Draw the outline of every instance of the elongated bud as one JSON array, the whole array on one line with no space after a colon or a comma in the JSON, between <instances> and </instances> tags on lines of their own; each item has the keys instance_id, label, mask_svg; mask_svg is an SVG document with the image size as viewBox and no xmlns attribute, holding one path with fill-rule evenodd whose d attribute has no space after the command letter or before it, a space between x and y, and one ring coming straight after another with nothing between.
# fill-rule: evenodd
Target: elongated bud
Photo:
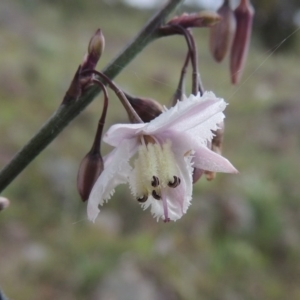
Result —
<instances>
[{"instance_id":1,"label":"elongated bud","mask_svg":"<svg viewBox=\"0 0 300 300\"><path fill-rule=\"evenodd\" d=\"M233 12L229 4L229 0L225 0L222 6L218 9L217 13L219 14L221 18L220 22L219 22L210 28L210 51L212 55L217 62L221 62L223 60L231 46L236 29L236 20Z\"/></svg>"},{"instance_id":2,"label":"elongated bud","mask_svg":"<svg viewBox=\"0 0 300 300\"><path fill-rule=\"evenodd\" d=\"M100 152L96 152L90 151L83 159L81 162L78 173L77 180L77 185L78 191L83 201L87 201L89 197L91 191L97 179L100 175L102 172L104 168L103 160L101 155Z\"/></svg>"},{"instance_id":3,"label":"elongated bud","mask_svg":"<svg viewBox=\"0 0 300 300\"><path fill-rule=\"evenodd\" d=\"M200 27L208 27L212 26L218 22L220 21L220 17L216 12L210 11L202 11L198 13L190 13L192 14L185 13L180 16L177 16L172 19L168 22L167 21L167 25L179 25L185 28Z\"/></svg>"},{"instance_id":4,"label":"elongated bud","mask_svg":"<svg viewBox=\"0 0 300 300\"><path fill-rule=\"evenodd\" d=\"M149 98L144 98L134 97L130 95L126 94L125 94L129 102L136 112L139 115L143 122L149 122L158 116L163 112L163 107L161 104L154 100ZM129 117L130 121L134 123L134 119L133 121L130 114Z\"/></svg>"},{"instance_id":5,"label":"elongated bud","mask_svg":"<svg viewBox=\"0 0 300 300\"><path fill-rule=\"evenodd\" d=\"M10 204L9 200L8 199L4 197L0 197L0 211L1 211L7 208Z\"/></svg>"},{"instance_id":6,"label":"elongated bud","mask_svg":"<svg viewBox=\"0 0 300 300\"><path fill-rule=\"evenodd\" d=\"M98 29L89 42L88 51L85 55L83 61L77 70L71 83L63 99L62 104L66 105L77 100L81 96L82 90L90 84L92 78L92 74L88 74L82 75L83 72L87 70L94 70L101 55L104 50L105 40L103 35L101 29Z\"/></svg>"},{"instance_id":7,"label":"elongated bud","mask_svg":"<svg viewBox=\"0 0 300 300\"><path fill-rule=\"evenodd\" d=\"M89 43L87 55L86 53L84 60L82 64L82 70L94 70L104 50L105 44L105 39L103 34L102 33L101 29L98 29L91 39Z\"/></svg>"},{"instance_id":8,"label":"elongated bud","mask_svg":"<svg viewBox=\"0 0 300 300\"><path fill-rule=\"evenodd\" d=\"M251 37L253 17L254 15L254 9L249 0L241 0L239 6L235 9L234 13L236 20L236 27L237 25L236 31L231 50L230 61L230 66L231 80L233 84L237 84L241 77L244 67L247 55Z\"/></svg>"},{"instance_id":9,"label":"elongated bud","mask_svg":"<svg viewBox=\"0 0 300 300\"><path fill-rule=\"evenodd\" d=\"M104 168L103 160L100 151L100 145L101 141L104 122L102 122L105 117L100 121L99 121L97 130L93 144L91 149L83 159L80 164L77 179L77 185L78 191L81 197L84 202L88 200L91 191L95 182L102 172ZM107 111L104 111L105 116Z\"/></svg>"},{"instance_id":10,"label":"elongated bud","mask_svg":"<svg viewBox=\"0 0 300 300\"><path fill-rule=\"evenodd\" d=\"M224 122L223 122L219 124L218 123L219 127L214 133L215 134L212 140L210 148L211 148L211 150L218 154L222 155L222 148L224 132ZM207 180L209 181L213 180L216 176L216 172L206 171L204 172Z\"/></svg>"}]
</instances>

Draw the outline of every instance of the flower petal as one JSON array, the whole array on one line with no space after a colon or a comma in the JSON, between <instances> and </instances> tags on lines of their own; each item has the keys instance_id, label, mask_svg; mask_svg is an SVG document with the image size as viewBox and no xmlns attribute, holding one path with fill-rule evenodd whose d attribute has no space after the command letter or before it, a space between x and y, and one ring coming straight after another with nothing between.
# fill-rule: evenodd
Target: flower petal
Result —
<instances>
[{"instance_id":1,"label":"flower petal","mask_svg":"<svg viewBox=\"0 0 300 300\"><path fill-rule=\"evenodd\" d=\"M116 124L110 127L109 129L105 134L103 138L103 141L112 146L117 147L120 143L122 140L127 139L133 138L136 134L137 130L144 127L146 123L139 123L137 124Z\"/></svg>"},{"instance_id":2,"label":"flower petal","mask_svg":"<svg viewBox=\"0 0 300 300\"><path fill-rule=\"evenodd\" d=\"M216 114L220 113L225 109L226 105L223 99L218 98L211 92L206 92L201 98L199 94L196 96L192 95L188 98L183 101L178 101L176 105L170 109L164 112L145 126L138 130L138 132L141 131L146 134L151 134L160 133L167 130L175 130L180 132L188 130L195 127L209 119Z\"/></svg>"},{"instance_id":3,"label":"flower petal","mask_svg":"<svg viewBox=\"0 0 300 300\"><path fill-rule=\"evenodd\" d=\"M131 168L128 161L137 149L136 139L130 139L121 142L120 146L113 151L109 158L109 162L105 164L104 170L97 180L93 188L89 197L87 208L88 217L91 221L95 221L97 216L100 211L97 205L101 205L111 197L114 192L115 187L120 184L128 182L128 178Z\"/></svg>"},{"instance_id":4,"label":"flower petal","mask_svg":"<svg viewBox=\"0 0 300 300\"><path fill-rule=\"evenodd\" d=\"M187 151L192 151L194 154L193 163L194 161L194 167L204 170L215 172L238 173L238 172L228 160L222 156L216 153L211 150L205 145L192 136L188 134L177 133L176 135L173 135L172 141L174 152L178 154L189 152Z\"/></svg>"},{"instance_id":5,"label":"flower petal","mask_svg":"<svg viewBox=\"0 0 300 300\"><path fill-rule=\"evenodd\" d=\"M194 160L194 166L200 169L206 170L207 171L217 172L232 173L238 173L238 172L234 166L227 159L204 146L198 145L198 147L194 149L195 153Z\"/></svg>"}]
</instances>

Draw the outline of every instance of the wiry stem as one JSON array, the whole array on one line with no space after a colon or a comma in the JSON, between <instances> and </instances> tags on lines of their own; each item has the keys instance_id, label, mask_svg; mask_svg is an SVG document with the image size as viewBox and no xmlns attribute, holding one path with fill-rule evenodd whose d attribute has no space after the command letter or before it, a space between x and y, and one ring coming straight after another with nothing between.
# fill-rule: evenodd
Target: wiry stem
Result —
<instances>
[{"instance_id":1,"label":"wiry stem","mask_svg":"<svg viewBox=\"0 0 300 300\"><path fill-rule=\"evenodd\" d=\"M180 78L179 81L178 86L172 100L171 106L175 106L178 100L181 101L183 97L184 91L184 86L187 69L190 58L190 51L188 51L186 57L185 61L181 70Z\"/></svg>"},{"instance_id":2,"label":"wiry stem","mask_svg":"<svg viewBox=\"0 0 300 300\"><path fill-rule=\"evenodd\" d=\"M97 130L93 144L90 152L93 153L100 153L100 147L102 134L104 125L105 125L105 121L107 113L108 105L108 94L106 89L103 83L95 79L93 79L93 82L99 85L101 88L104 94L103 108L101 116L99 120Z\"/></svg>"},{"instance_id":3,"label":"wiry stem","mask_svg":"<svg viewBox=\"0 0 300 300\"><path fill-rule=\"evenodd\" d=\"M63 129L83 110L88 106L99 93L101 89L99 86L92 86L84 91L78 100L70 103L61 105L42 127L33 137L12 159L0 172L0 191L6 188L23 169L50 144ZM118 75L135 56L140 52L153 40L158 37L155 31L163 22L164 20L183 0L171 0L156 14L153 16L145 26L121 53L113 60L109 64L102 72L111 79Z\"/></svg>"},{"instance_id":4,"label":"wiry stem","mask_svg":"<svg viewBox=\"0 0 300 300\"><path fill-rule=\"evenodd\" d=\"M176 24L169 25L169 26L174 28L178 33L183 35L185 37L187 44L189 50L192 67L192 94L196 95L199 91L201 95L205 92L204 91L200 77L198 66L197 47L193 36L189 30L181 26Z\"/></svg>"},{"instance_id":5,"label":"wiry stem","mask_svg":"<svg viewBox=\"0 0 300 300\"><path fill-rule=\"evenodd\" d=\"M108 77L104 74L95 70L87 70L83 72L82 75L85 75L85 73L90 74L94 74L100 77L104 82L110 86L110 87L115 93L121 102L127 112L132 118L135 122L133 123L143 123L143 122L139 116L133 108L126 97L122 90L118 88L116 84ZM99 81L95 81L98 83L99 83Z\"/></svg>"}]
</instances>

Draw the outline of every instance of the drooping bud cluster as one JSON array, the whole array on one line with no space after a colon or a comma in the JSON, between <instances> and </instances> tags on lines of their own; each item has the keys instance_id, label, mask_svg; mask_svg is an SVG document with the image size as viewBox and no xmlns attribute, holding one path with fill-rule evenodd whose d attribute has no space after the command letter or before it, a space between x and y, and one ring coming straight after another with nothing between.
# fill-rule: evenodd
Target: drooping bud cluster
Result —
<instances>
[{"instance_id":1,"label":"drooping bud cluster","mask_svg":"<svg viewBox=\"0 0 300 300\"><path fill-rule=\"evenodd\" d=\"M204 145L202 151L204 157L198 155L197 160L193 161L196 151L190 148L188 139L186 145L181 145L179 140L166 138L169 134L173 135L179 128L173 131L172 124L180 122L180 118L171 119L178 114L186 116L191 114L195 103L200 111L206 111L205 105L213 106L217 98L212 94L210 99L203 86L198 68L198 55L196 43L192 31L193 27L211 28L210 50L217 61L222 61L229 49L233 50L233 38L237 31L235 25L238 19L229 5L229 0L225 0L218 12L185 13L172 19L156 29L156 37L164 37L176 34L184 37L187 47L187 53L181 71L178 85L173 95L171 103L173 110L169 110L154 99L138 96L133 96L125 92L103 73L94 69L103 52L105 41L100 28L89 42L88 52L76 73L66 96L66 104L79 97L83 89L92 84L99 85L104 94L104 101L102 113L91 149L85 156L81 162L78 173L77 182L78 191L83 201L94 202L95 193L102 193L100 204L111 196L115 185L128 181L133 194L138 202L145 208L152 206L152 213L158 218L163 215L165 222L176 219L178 215L185 213L191 198L183 196L186 189L190 194L192 184L197 182L204 174L208 180L215 179L215 171L224 170L237 171L220 156L221 152L224 130L223 115L219 109L214 106L218 120L214 125L206 125L210 128L199 145ZM105 121L108 104L108 94L104 83L109 86L120 100L128 115L131 126L118 124L113 130L117 136L124 138L110 140L110 145L114 147L116 151L102 160L101 149L102 132ZM191 96L187 98L185 94L185 81L189 63L191 64ZM120 166L112 157L120 158L125 154L131 157L136 151L137 157L132 168L128 165L129 161L125 159ZM158 136L154 136L150 126L157 121L158 131L163 131L167 123L170 129ZM90 204L90 216L94 216L94 204ZM127 146L134 140L136 145L132 148ZM206 102L201 110L199 101ZM168 116L170 120L163 121L162 116ZM110 170L116 172L112 180ZM106 143L109 136L109 130L105 136ZM210 161L210 157L216 160L216 164ZM176 204L171 201L175 196ZM219 127L213 133L209 131ZM208 110L208 118L212 117ZM150 130L150 134L146 134L146 130ZM222 168L218 165L222 160ZM202 158L204 163L198 163ZM181 151L181 147L188 150ZM185 110L188 106L191 111Z\"/></svg>"},{"instance_id":2,"label":"drooping bud cluster","mask_svg":"<svg viewBox=\"0 0 300 300\"><path fill-rule=\"evenodd\" d=\"M232 10L230 5L229 0L224 0L223 4L217 11L221 18L221 21L215 25L211 27L210 34L210 50L212 55L217 62L221 62L224 58L230 49L230 69L231 81L234 85L238 83L242 75L246 60L251 37L252 25L254 10L249 0L240 0L240 3L235 10Z\"/></svg>"}]
</instances>

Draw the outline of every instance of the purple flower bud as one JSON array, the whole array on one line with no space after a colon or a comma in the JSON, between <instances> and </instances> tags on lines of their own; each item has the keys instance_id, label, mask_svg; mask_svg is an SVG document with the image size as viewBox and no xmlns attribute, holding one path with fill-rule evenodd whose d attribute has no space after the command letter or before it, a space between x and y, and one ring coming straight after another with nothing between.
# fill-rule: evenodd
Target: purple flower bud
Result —
<instances>
[{"instance_id":1,"label":"purple flower bud","mask_svg":"<svg viewBox=\"0 0 300 300\"><path fill-rule=\"evenodd\" d=\"M105 45L105 41L104 36L102 33L101 29L98 29L89 42L88 51L84 58L82 65L82 70L94 70L104 50Z\"/></svg>"},{"instance_id":2,"label":"purple flower bud","mask_svg":"<svg viewBox=\"0 0 300 300\"><path fill-rule=\"evenodd\" d=\"M184 12L181 16L177 16L170 20L167 24L168 25L177 25L181 26L185 28L200 27L208 27L212 26L218 22L220 21L220 16L216 13L212 11L200 11L202 12L189 14Z\"/></svg>"},{"instance_id":3,"label":"purple flower bud","mask_svg":"<svg viewBox=\"0 0 300 300\"><path fill-rule=\"evenodd\" d=\"M129 102L134 109L140 117L141 118L143 122L149 122L158 116L163 112L163 108L161 104L154 100L149 98L144 98L134 97L127 94L126 95L126 96ZM136 123L131 118L131 116L129 116L130 121L134 123Z\"/></svg>"},{"instance_id":4,"label":"purple flower bud","mask_svg":"<svg viewBox=\"0 0 300 300\"><path fill-rule=\"evenodd\" d=\"M96 152L91 150L83 159L81 162L78 173L77 180L77 185L78 191L81 197L83 202L87 201L91 191L97 179L100 175L102 172L104 168L103 160L101 155L100 152Z\"/></svg>"},{"instance_id":5,"label":"purple flower bud","mask_svg":"<svg viewBox=\"0 0 300 300\"><path fill-rule=\"evenodd\" d=\"M224 58L232 44L233 39L236 29L236 20L233 12L230 7L229 0L225 0L222 6L218 9L217 13L221 16L221 21L216 24L210 28L210 51L214 58L217 62L221 62Z\"/></svg>"},{"instance_id":6,"label":"purple flower bud","mask_svg":"<svg viewBox=\"0 0 300 300\"><path fill-rule=\"evenodd\" d=\"M236 20L236 24L237 26L235 35L231 50L230 62L230 66L231 80L233 84L237 84L241 77L244 67L246 60L247 55L251 36L252 28L252 24L254 13L254 9L249 0L241 0L239 6L235 9L234 13Z\"/></svg>"}]
</instances>

